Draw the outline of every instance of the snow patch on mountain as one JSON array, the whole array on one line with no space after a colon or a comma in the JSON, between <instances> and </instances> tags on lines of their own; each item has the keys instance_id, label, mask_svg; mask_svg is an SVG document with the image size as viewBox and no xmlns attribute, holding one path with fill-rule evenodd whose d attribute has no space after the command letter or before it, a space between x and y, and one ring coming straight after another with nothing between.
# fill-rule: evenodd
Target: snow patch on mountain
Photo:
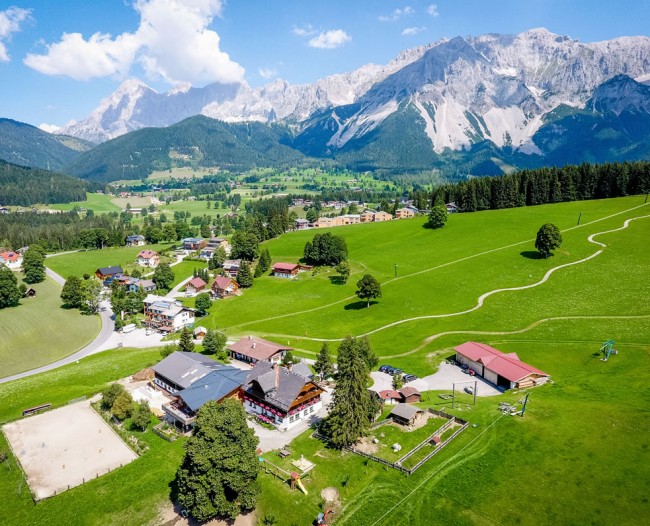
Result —
<instances>
[{"instance_id":1,"label":"snow patch on mountain","mask_svg":"<svg viewBox=\"0 0 650 526\"><path fill-rule=\"evenodd\" d=\"M383 104L368 108L365 108L350 119L348 123L344 128L340 128L328 142L327 145L332 147L341 148L352 139L361 137L375 129L377 126L398 109L398 105L395 100L391 100Z\"/></svg>"}]
</instances>

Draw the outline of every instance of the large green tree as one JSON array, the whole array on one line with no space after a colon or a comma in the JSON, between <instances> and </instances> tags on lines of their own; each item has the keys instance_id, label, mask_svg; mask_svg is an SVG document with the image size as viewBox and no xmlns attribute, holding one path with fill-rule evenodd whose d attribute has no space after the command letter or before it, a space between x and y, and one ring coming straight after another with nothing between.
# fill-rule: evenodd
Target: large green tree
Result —
<instances>
[{"instance_id":1,"label":"large green tree","mask_svg":"<svg viewBox=\"0 0 650 526\"><path fill-rule=\"evenodd\" d=\"M4 265L0 265L0 308L10 307L18 305L21 297L22 296L17 285L17 279L13 272Z\"/></svg>"},{"instance_id":2,"label":"large green tree","mask_svg":"<svg viewBox=\"0 0 650 526\"><path fill-rule=\"evenodd\" d=\"M181 332L178 344L178 351L185 352L193 352L195 345L193 340L193 336L192 332L188 327L184 327Z\"/></svg>"},{"instance_id":3,"label":"large green tree","mask_svg":"<svg viewBox=\"0 0 650 526\"><path fill-rule=\"evenodd\" d=\"M370 424L369 416L370 396L366 385L368 378L368 369L361 352L359 341L347 336L340 345L338 351L338 359L337 384L334 393L331 411L324 424L323 430L334 447L341 448L354 444L361 437L365 434Z\"/></svg>"},{"instance_id":4,"label":"large green tree","mask_svg":"<svg viewBox=\"0 0 650 526\"><path fill-rule=\"evenodd\" d=\"M227 338L224 332L212 329L208 329L202 343L204 352L211 354L216 355L218 359L225 359L225 346L227 342Z\"/></svg>"},{"instance_id":5,"label":"large green tree","mask_svg":"<svg viewBox=\"0 0 650 526\"><path fill-rule=\"evenodd\" d=\"M93 279L84 280L81 285L82 310L90 314L96 314L98 311L101 298L100 294L102 286L98 280L93 278Z\"/></svg>"},{"instance_id":6,"label":"large green tree","mask_svg":"<svg viewBox=\"0 0 650 526\"><path fill-rule=\"evenodd\" d=\"M64 306L70 308L81 308L83 302L82 289L82 280L76 276L69 276L64 285L60 296Z\"/></svg>"},{"instance_id":7,"label":"large green tree","mask_svg":"<svg viewBox=\"0 0 650 526\"><path fill-rule=\"evenodd\" d=\"M334 371L333 365L329 349L328 343L324 342L319 352L317 360L314 365L315 372L317 372L321 379L326 379L333 375Z\"/></svg>"},{"instance_id":8,"label":"large green tree","mask_svg":"<svg viewBox=\"0 0 650 526\"><path fill-rule=\"evenodd\" d=\"M323 234L316 234L311 242L307 242L304 249L304 258L308 263L316 265L327 265L334 266L347 259L348 253L346 241L343 237L328 232Z\"/></svg>"},{"instance_id":9,"label":"large green tree","mask_svg":"<svg viewBox=\"0 0 650 526\"><path fill-rule=\"evenodd\" d=\"M356 295L361 299L367 301L367 307L369 307L371 299L380 298L382 295L380 283L372 275L366 274L357 283L357 288Z\"/></svg>"},{"instance_id":10,"label":"large green tree","mask_svg":"<svg viewBox=\"0 0 650 526\"><path fill-rule=\"evenodd\" d=\"M39 283L44 281L46 275L44 261L44 255L40 247L31 247L24 253L23 262L24 282L30 284Z\"/></svg>"},{"instance_id":11,"label":"large green tree","mask_svg":"<svg viewBox=\"0 0 650 526\"><path fill-rule=\"evenodd\" d=\"M260 494L260 486L257 480L259 465L256 450L259 441L247 424L246 414L240 402L227 398L221 404L211 400L199 410L195 425L194 433L185 444L186 452L176 477L180 504L194 517L200 521L206 521L218 516L236 518L240 513L254 509Z\"/></svg>"},{"instance_id":12,"label":"large green tree","mask_svg":"<svg viewBox=\"0 0 650 526\"><path fill-rule=\"evenodd\" d=\"M429 228L436 229L441 228L447 223L448 213L444 205L435 205L431 210L428 217L427 225Z\"/></svg>"},{"instance_id":13,"label":"large green tree","mask_svg":"<svg viewBox=\"0 0 650 526\"><path fill-rule=\"evenodd\" d=\"M156 285L159 290L166 291L170 289L175 279L175 275L173 271L168 263L161 263L154 272L153 279Z\"/></svg>"},{"instance_id":14,"label":"large green tree","mask_svg":"<svg viewBox=\"0 0 650 526\"><path fill-rule=\"evenodd\" d=\"M552 253L551 251L561 246L563 239L560 231L558 227L550 222L542 226L537 233L535 244L535 247L544 258L548 258Z\"/></svg>"},{"instance_id":15,"label":"large green tree","mask_svg":"<svg viewBox=\"0 0 650 526\"><path fill-rule=\"evenodd\" d=\"M259 254L259 240L256 234L252 232L240 231L233 234L231 246L231 257L234 259L242 259L250 262L257 258Z\"/></svg>"},{"instance_id":16,"label":"large green tree","mask_svg":"<svg viewBox=\"0 0 650 526\"><path fill-rule=\"evenodd\" d=\"M195 307L199 316L205 315L212 305L212 301L209 293L202 293L197 295L195 299Z\"/></svg>"},{"instance_id":17,"label":"large green tree","mask_svg":"<svg viewBox=\"0 0 650 526\"><path fill-rule=\"evenodd\" d=\"M236 276L236 280L238 284L242 288L248 288L253 286L253 275L251 271L250 264L246 261L242 260L241 264Z\"/></svg>"}]
</instances>

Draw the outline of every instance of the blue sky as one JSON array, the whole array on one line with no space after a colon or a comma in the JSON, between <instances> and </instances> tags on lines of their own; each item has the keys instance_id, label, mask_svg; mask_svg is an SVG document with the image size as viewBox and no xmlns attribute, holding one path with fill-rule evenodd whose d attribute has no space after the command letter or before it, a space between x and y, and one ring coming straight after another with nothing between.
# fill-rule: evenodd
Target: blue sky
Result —
<instances>
[{"instance_id":1,"label":"blue sky","mask_svg":"<svg viewBox=\"0 0 650 526\"><path fill-rule=\"evenodd\" d=\"M446 37L500 33L515 33L539 27L586 42L633 35L647 35L650 16L650 1L554 0L444 0L432 1L352 0L124 0L16 0L11 4L0 2L0 116L38 125L44 123L61 125L72 119L82 119L126 78L137 76L162 93L178 83L188 82L198 86L214 81L245 81L255 87L281 77L292 83L306 83L331 74L352 70L366 63L387 63L402 50Z\"/></svg>"}]
</instances>

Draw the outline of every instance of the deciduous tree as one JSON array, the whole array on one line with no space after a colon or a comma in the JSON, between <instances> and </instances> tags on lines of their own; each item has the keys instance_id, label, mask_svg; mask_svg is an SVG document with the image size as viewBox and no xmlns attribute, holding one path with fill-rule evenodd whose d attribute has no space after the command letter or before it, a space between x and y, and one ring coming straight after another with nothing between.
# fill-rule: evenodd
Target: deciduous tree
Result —
<instances>
[{"instance_id":1,"label":"deciduous tree","mask_svg":"<svg viewBox=\"0 0 650 526\"><path fill-rule=\"evenodd\" d=\"M131 395L124 389L121 393L119 393L111 407L111 412L117 419L123 420L130 416L133 408L133 399Z\"/></svg>"},{"instance_id":2,"label":"deciduous tree","mask_svg":"<svg viewBox=\"0 0 650 526\"><path fill-rule=\"evenodd\" d=\"M133 426L145 431L151 419L151 411L148 402L144 400L140 402L133 405L131 416Z\"/></svg>"},{"instance_id":3,"label":"deciduous tree","mask_svg":"<svg viewBox=\"0 0 650 526\"><path fill-rule=\"evenodd\" d=\"M334 268L339 275L341 282L346 283L349 278L351 270L348 261L342 261Z\"/></svg>"},{"instance_id":4,"label":"deciduous tree","mask_svg":"<svg viewBox=\"0 0 650 526\"><path fill-rule=\"evenodd\" d=\"M258 440L253 431L247 425L246 414L240 402L229 398L220 403L209 401L199 410L195 425L194 432L185 445L186 452L176 477L180 504L194 517L200 521L206 521L217 516L236 518L241 512L254 509L261 491L257 478L260 464L256 452Z\"/></svg>"},{"instance_id":5,"label":"deciduous tree","mask_svg":"<svg viewBox=\"0 0 650 526\"><path fill-rule=\"evenodd\" d=\"M550 222L542 226L537 233L535 244L535 247L544 258L548 258L552 253L551 251L560 247L563 240L561 233L558 227Z\"/></svg>"},{"instance_id":6,"label":"deciduous tree","mask_svg":"<svg viewBox=\"0 0 650 526\"><path fill-rule=\"evenodd\" d=\"M371 299L380 298L382 295L380 283L371 275L365 274L362 279L357 282L357 288L356 295L361 299L367 301L367 307L369 307Z\"/></svg>"},{"instance_id":7,"label":"deciduous tree","mask_svg":"<svg viewBox=\"0 0 650 526\"><path fill-rule=\"evenodd\" d=\"M70 308L80 308L82 305L82 280L76 276L69 276L64 285L60 296L64 306Z\"/></svg>"},{"instance_id":8,"label":"deciduous tree","mask_svg":"<svg viewBox=\"0 0 650 526\"><path fill-rule=\"evenodd\" d=\"M99 310L101 287L102 287L99 281L93 278L93 279L84 280L81 284L81 295L82 301L81 310L90 314L96 314Z\"/></svg>"},{"instance_id":9,"label":"deciduous tree","mask_svg":"<svg viewBox=\"0 0 650 526\"><path fill-rule=\"evenodd\" d=\"M197 295L195 299L195 306L197 313L201 316L205 315L212 305L212 301L209 293L202 293Z\"/></svg>"},{"instance_id":10,"label":"deciduous tree","mask_svg":"<svg viewBox=\"0 0 650 526\"><path fill-rule=\"evenodd\" d=\"M208 329L202 343L204 351L207 353L215 355L220 359L225 358L224 353L227 337L222 331Z\"/></svg>"},{"instance_id":11,"label":"deciduous tree","mask_svg":"<svg viewBox=\"0 0 650 526\"><path fill-rule=\"evenodd\" d=\"M44 255L40 250L32 247L25 252L23 259L23 271L25 276L24 279L25 283L31 284L43 282L45 280L46 272L45 274Z\"/></svg>"},{"instance_id":12,"label":"deciduous tree","mask_svg":"<svg viewBox=\"0 0 650 526\"><path fill-rule=\"evenodd\" d=\"M427 224L428 227L434 229L442 228L447 222L448 214L445 205L437 205L432 208L429 214Z\"/></svg>"},{"instance_id":13,"label":"deciduous tree","mask_svg":"<svg viewBox=\"0 0 650 526\"><path fill-rule=\"evenodd\" d=\"M170 289L175 279L175 275L173 271L168 263L161 263L156 269L153 276L153 280L159 290L166 291Z\"/></svg>"}]
</instances>

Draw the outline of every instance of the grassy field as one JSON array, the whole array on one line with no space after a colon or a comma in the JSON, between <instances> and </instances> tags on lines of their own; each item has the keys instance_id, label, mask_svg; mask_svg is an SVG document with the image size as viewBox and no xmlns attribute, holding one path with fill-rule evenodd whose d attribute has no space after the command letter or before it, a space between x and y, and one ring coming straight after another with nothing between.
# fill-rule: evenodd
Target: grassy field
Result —
<instances>
[{"instance_id":1,"label":"grassy field","mask_svg":"<svg viewBox=\"0 0 650 526\"><path fill-rule=\"evenodd\" d=\"M130 263L134 262L137 255L142 249L160 250L172 247L174 245L162 244L157 245L148 245L136 247L113 247L97 250L82 251L59 255L47 258L46 265L63 277L66 278L72 275L81 276L85 273L93 275L98 268L119 265L123 267Z\"/></svg>"},{"instance_id":2,"label":"grassy field","mask_svg":"<svg viewBox=\"0 0 650 526\"><path fill-rule=\"evenodd\" d=\"M121 208L114 204L111 200L111 196L103 194L87 193L87 197L86 201L60 204L49 205L47 208L69 211L76 207L81 207L93 210L93 212L97 214L101 213L114 212L112 211L120 212Z\"/></svg>"},{"instance_id":3,"label":"grassy field","mask_svg":"<svg viewBox=\"0 0 650 526\"><path fill-rule=\"evenodd\" d=\"M31 285L38 293L35 297L22 299L19 307L0 309L0 376L4 377L41 366L73 353L91 342L100 331L100 321L98 317L81 315L78 310L69 310L61 308L60 294L62 289L52 280L48 278L42 283Z\"/></svg>"},{"instance_id":4,"label":"grassy field","mask_svg":"<svg viewBox=\"0 0 650 526\"><path fill-rule=\"evenodd\" d=\"M314 352L322 344L317 338L335 339L371 331L372 348L392 364L421 376L433 372L454 346L468 340L482 341L505 352L515 352L523 359L551 375L553 383L532 390L525 418L500 415L497 408L499 401L516 402L523 396L518 391L480 399L474 407L466 394L454 410L434 392L425 394L422 406L443 409L474 424L410 478L350 453L337 453L306 433L292 442L292 457L282 460L273 452L264 457L290 470L289 462L303 455L317 465L305 482L309 495L290 490L288 483L266 473L260 474L263 490L257 518L275 517L278 524L310 524L322 508L321 489L334 486L343 498L335 524L348 526L413 525L643 524L650 512L647 491L649 479L650 394L646 378L650 360L650 270L647 263L650 217L630 222L628 228L594 237L606 248L587 241L592 234L621 228L626 219L650 214L650 206L633 209L644 202L640 197L565 204L452 216L442 231L423 230L421 219L335 229L347 238L354 273L347 285L331 284L328 273L304 273L296 280L261 278L240 297L216 303L201 325L226 327L230 336L255 333ZM10 524L40 523L61 524L147 524L155 517L158 506L168 498L170 482L182 454L180 442L171 445L147 433L144 437L153 446L141 459L91 483L34 506L24 490L19 496L20 476L11 459L0 468L0 483ZM124 376L158 359L155 351L125 350L101 354L54 372L0 386L0 421L18 417L22 408L46 401L60 402L98 390L104 382ZM552 259L536 260L532 240L541 223L552 221L563 230L564 244ZM313 232L297 232L268 243L274 261L296 261ZM383 298L366 310L353 296L355 281L365 272L373 273L383 284ZM487 297L482 307L471 311L480 296L491 290L536 284L552 268L582 260L603 249L593 258L555 271L544 284L527 289L506 291ZM596 355L602 341L613 338L620 353L604 363ZM580 211L583 225L574 229Z\"/></svg>"}]
</instances>

